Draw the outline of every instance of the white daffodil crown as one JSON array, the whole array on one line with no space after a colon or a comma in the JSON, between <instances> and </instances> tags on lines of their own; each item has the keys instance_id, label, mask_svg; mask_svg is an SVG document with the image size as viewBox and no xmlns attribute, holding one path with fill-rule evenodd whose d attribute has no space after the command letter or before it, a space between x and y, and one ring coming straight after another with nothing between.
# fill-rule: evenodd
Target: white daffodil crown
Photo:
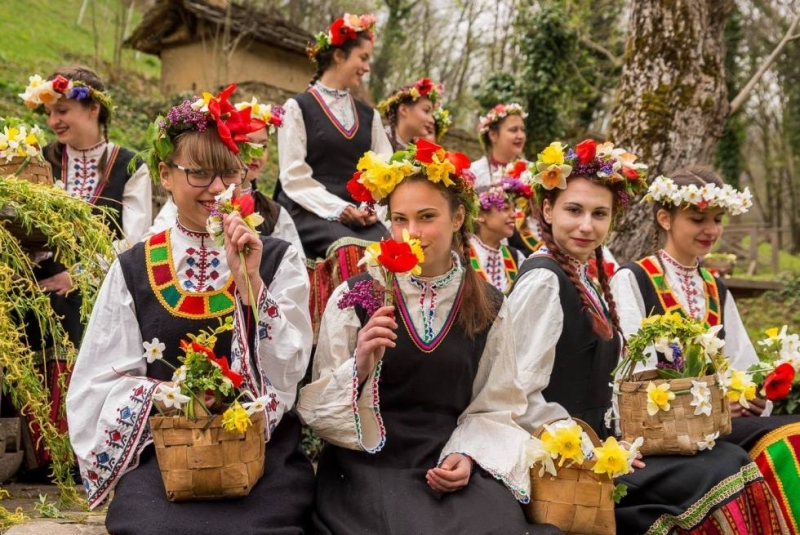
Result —
<instances>
[{"instance_id":1,"label":"white daffodil crown","mask_svg":"<svg viewBox=\"0 0 800 535\"><path fill-rule=\"evenodd\" d=\"M668 206L682 207L695 206L702 210L712 207L721 208L731 215L741 215L747 212L752 206L752 195L747 187L741 192L727 184L721 186L711 183L700 186L694 184L679 186L669 177L660 174L650 185L644 199L648 201Z\"/></svg>"}]
</instances>

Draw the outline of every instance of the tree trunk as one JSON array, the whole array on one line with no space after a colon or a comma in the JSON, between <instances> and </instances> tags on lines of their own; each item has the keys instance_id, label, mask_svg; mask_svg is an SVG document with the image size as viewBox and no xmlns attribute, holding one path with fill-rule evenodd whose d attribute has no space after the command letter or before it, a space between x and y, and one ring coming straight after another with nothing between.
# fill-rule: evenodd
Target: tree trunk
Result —
<instances>
[{"instance_id":1,"label":"tree trunk","mask_svg":"<svg viewBox=\"0 0 800 535\"><path fill-rule=\"evenodd\" d=\"M734 6L733 0L633 0L625 60L609 136L614 143L631 151L648 165L651 178L688 164L712 162L715 146L722 133L729 106L725 81L723 33L726 21ZM635 260L650 253L654 224L650 208L644 203L635 203L618 223L611 235L610 246L618 261Z\"/></svg>"}]
</instances>

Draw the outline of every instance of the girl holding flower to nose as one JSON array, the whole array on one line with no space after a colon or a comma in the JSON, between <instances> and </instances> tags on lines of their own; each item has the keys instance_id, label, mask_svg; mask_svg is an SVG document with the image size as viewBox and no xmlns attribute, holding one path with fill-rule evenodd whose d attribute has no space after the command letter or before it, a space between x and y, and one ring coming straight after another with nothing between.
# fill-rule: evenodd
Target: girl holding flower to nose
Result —
<instances>
[{"instance_id":1,"label":"girl holding flower to nose","mask_svg":"<svg viewBox=\"0 0 800 535\"><path fill-rule=\"evenodd\" d=\"M307 275L298 251L286 241L258 235L254 229L259 219L252 211L252 197L240 194L248 161L260 151L246 136L265 127L263 121L251 118L250 110L236 110L227 100L235 87L231 86L218 95L184 102L156 120L153 147L144 154L149 168L172 196L178 212L174 225L129 249L112 265L98 297L77 362L67 401L70 435L92 509L101 504L113 488L116 494L107 511L106 526L111 533L219 533L220 528L233 533L303 533L313 497L313 470L299 450L300 423L292 411L297 386L307 367L311 343ZM175 393L171 382L181 380L175 371L187 334L210 328L232 318L232 330L216 334L215 346L218 366L259 399L258 406L265 412L267 451L264 474L245 499L208 502L168 502L153 449L147 420L156 402L176 406L188 401Z\"/></svg>"},{"instance_id":2,"label":"girl holding flower to nose","mask_svg":"<svg viewBox=\"0 0 800 535\"><path fill-rule=\"evenodd\" d=\"M598 285L587 275L590 258L603 265L603 244L613 224L635 196L646 188L646 165L637 162L635 156L609 143L600 144L587 139L574 150L556 141L539 154L534 179L543 246L524 261L509 297L521 384L527 393L528 405L519 423L530 432L554 419L576 417L588 423L602 439L612 435L613 424L608 420L612 404L612 372L617 366L624 343L618 312L619 297L612 294L605 270L598 270ZM615 508L617 533L700 533L739 532L744 525L747 532L784 533L783 520L761 475L744 450L730 443L715 443L709 436L705 451L691 457L649 456L632 464L636 470L618 479L627 486L627 493ZM655 410L669 410L670 392L653 392Z\"/></svg>"},{"instance_id":3,"label":"girl holding flower to nose","mask_svg":"<svg viewBox=\"0 0 800 535\"><path fill-rule=\"evenodd\" d=\"M423 140L386 160L367 153L348 187L356 200L385 203L389 213L392 234L399 244L366 249L368 266L376 254L379 264L411 272L388 281L381 270L370 270L336 288L323 316L313 373L313 382L301 389L298 407L302 418L327 442L319 461L314 521L319 533L508 533L558 533L552 526L528 526L517 500L528 501L529 481L523 448L527 435L514 421L515 415L524 410L524 396L515 381L516 372L508 312L501 293L481 280L467 262L468 231L477 210L471 183L463 175L470 162L460 153L450 153L432 143ZM391 293L392 306L384 306L384 287Z\"/></svg>"}]
</instances>

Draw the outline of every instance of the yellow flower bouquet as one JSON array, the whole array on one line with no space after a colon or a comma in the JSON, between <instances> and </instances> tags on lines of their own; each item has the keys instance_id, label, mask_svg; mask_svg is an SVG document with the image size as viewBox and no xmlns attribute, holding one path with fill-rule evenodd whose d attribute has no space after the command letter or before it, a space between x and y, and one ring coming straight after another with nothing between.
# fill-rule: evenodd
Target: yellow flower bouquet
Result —
<instances>
[{"instance_id":1,"label":"yellow flower bouquet","mask_svg":"<svg viewBox=\"0 0 800 535\"><path fill-rule=\"evenodd\" d=\"M46 143L43 131L36 125L31 126L16 118L0 118L0 176L16 178L39 184L53 185L53 180L51 167L44 159L41 152Z\"/></svg>"},{"instance_id":2,"label":"yellow flower bouquet","mask_svg":"<svg viewBox=\"0 0 800 535\"><path fill-rule=\"evenodd\" d=\"M729 401L737 401L746 406L756 395L755 384L747 373L732 369L721 351L725 341L717 337L722 325L710 327L702 322L673 313L666 315L654 315L643 320L640 330L628 339L627 352L616 371L615 392L618 402L620 426L623 440L629 440L641 436L644 440L641 450L645 454L673 454L692 455L700 451L713 448L716 439L731 432ZM634 373L637 364L644 365L653 351L660 355L655 369Z\"/></svg>"},{"instance_id":3,"label":"yellow flower bouquet","mask_svg":"<svg viewBox=\"0 0 800 535\"><path fill-rule=\"evenodd\" d=\"M638 439L626 448L613 437L609 437L602 443L593 429L586 423L578 419L567 418L548 422L539 428L528 441L526 453L528 463L531 468L532 498L528 508L528 517L536 523L550 523L569 533L611 535L616 533L614 503L626 494L625 484L615 485L614 479L632 471L632 463L636 459L642 440Z\"/></svg>"}]
</instances>

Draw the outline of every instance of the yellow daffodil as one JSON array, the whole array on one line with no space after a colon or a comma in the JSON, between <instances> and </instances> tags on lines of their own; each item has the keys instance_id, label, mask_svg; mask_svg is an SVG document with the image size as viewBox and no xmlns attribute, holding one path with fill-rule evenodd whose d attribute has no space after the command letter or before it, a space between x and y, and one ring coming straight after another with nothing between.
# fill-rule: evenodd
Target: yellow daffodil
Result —
<instances>
[{"instance_id":1,"label":"yellow daffodil","mask_svg":"<svg viewBox=\"0 0 800 535\"><path fill-rule=\"evenodd\" d=\"M768 329L765 331L766 335L770 338L777 338L779 333L779 329L777 327L773 327L773 328Z\"/></svg>"},{"instance_id":2,"label":"yellow daffodil","mask_svg":"<svg viewBox=\"0 0 800 535\"><path fill-rule=\"evenodd\" d=\"M418 263L416 267L412 270L412 274L417 275L421 274L421 265L425 259L424 252L422 248L420 240L416 238L411 238L410 234L407 229L403 229L402 236L404 242L408 243L412 251L417 258Z\"/></svg>"},{"instance_id":3,"label":"yellow daffodil","mask_svg":"<svg viewBox=\"0 0 800 535\"><path fill-rule=\"evenodd\" d=\"M640 326L642 327L646 327L646 326L651 324L658 323L662 320L660 315L653 315L642 319L641 322Z\"/></svg>"},{"instance_id":4,"label":"yellow daffodil","mask_svg":"<svg viewBox=\"0 0 800 535\"><path fill-rule=\"evenodd\" d=\"M365 187L372 193L375 198L386 198L405 177L409 174L407 162L399 163L387 163L378 155L371 150L363 155L357 164L357 168L362 171L360 180Z\"/></svg>"},{"instance_id":5,"label":"yellow daffodil","mask_svg":"<svg viewBox=\"0 0 800 535\"><path fill-rule=\"evenodd\" d=\"M435 183L443 182L443 184L447 187L454 185L454 181L449 177L455 173L455 166L444 155L444 151L440 150L432 156L433 161L426 165L428 179Z\"/></svg>"},{"instance_id":6,"label":"yellow daffodil","mask_svg":"<svg viewBox=\"0 0 800 535\"><path fill-rule=\"evenodd\" d=\"M231 432L236 431L243 435L248 427L252 424L246 409L237 401L223 413L223 428L227 431Z\"/></svg>"},{"instance_id":7,"label":"yellow daffodil","mask_svg":"<svg viewBox=\"0 0 800 535\"><path fill-rule=\"evenodd\" d=\"M542 446L550 453L560 456L559 467L567 460L572 460L579 464L584 462L584 454L581 448L582 438L582 430L580 426L576 424L569 426L548 426L541 436Z\"/></svg>"},{"instance_id":8,"label":"yellow daffodil","mask_svg":"<svg viewBox=\"0 0 800 535\"><path fill-rule=\"evenodd\" d=\"M533 177L533 181L542 185L545 189L550 190L555 188L566 189L566 180L573 168L569 165L549 164L550 165L538 161L536 165L539 172Z\"/></svg>"},{"instance_id":9,"label":"yellow daffodil","mask_svg":"<svg viewBox=\"0 0 800 535\"><path fill-rule=\"evenodd\" d=\"M756 386L753 381L751 376L744 371L736 370L731 369L730 378L727 387L726 395L729 401L737 402L745 408L749 408L749 401L755 398L756 392Z\"/></svg>"},{"instance_id":10,"label":"yellow daffodil","mask_svg":"<svg viewBox=\"0 0 800 535\"><path fill-rule=\"evenodd\" d=\"M664 383L657 386L651 380L647 387L647 396L648 400L647 405L647 411L650 416L654 416L660 410L667 412L671 409L670 401L675 400L675 394L670 389L670 383Z\"/></svg>"},{"instance_id":11,"label":"yellow daffodil","mask_svg":"<svg viewBox=\"0 0 800 535\"><path fill-rule=\"evenodd\" d=\"M565 157L563 144L560 142L552 142L549 146L542 151L539 155L538 161L547 165L555 165L560 166L564 164Z\"/></svg>"},{"instance_id":12,"label":"yellow daffodil","mask_svg":"<svg viewBox=\"0 0 800 535\"><path fill-rule=\"evenodd\" d=\"M599 474L605 473L610 478L617 477L628 473L629 469L628 460L628 453L626 449L620 445L614 437L609 437L601 447L595 447L593 451L596 458L596 462L593 471Z\"/></svg>"}]
</instances>

